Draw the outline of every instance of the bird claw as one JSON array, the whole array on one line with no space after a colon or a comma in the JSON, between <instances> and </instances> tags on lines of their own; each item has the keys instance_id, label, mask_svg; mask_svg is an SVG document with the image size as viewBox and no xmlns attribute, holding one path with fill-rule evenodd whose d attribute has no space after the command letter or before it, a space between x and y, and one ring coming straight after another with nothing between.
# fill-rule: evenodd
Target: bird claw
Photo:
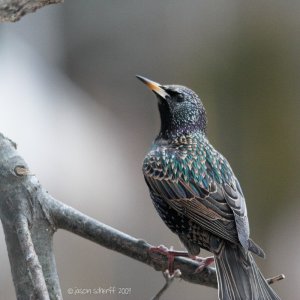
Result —
<instances>
[{"instance_id":1,"label":"bird claw","mask_svg":"<svg viewBox=\"0 0 300 300\"><path fill-rule=\"evenodd\" d=\"M172 245L169 250L165 245L161 245L156 247L151 247L149 250L150 253L159 253L166 256L168 260L168 267L167 269L170 275L172 276L174 273L174 261L175 257L189 257L191 256L187 253L189 252L179 251L174 251Z\"/></svg>"},{"instance_id":2,"label":"bird claw","mask_svg":"<svg viewBox=\"0 0 300 300\"><path fill-rule=\"evenodd\" d=\"M195 274L199 273L204 270L203 269L207 267L213 263L214 263L214 257L212 256L210 257L203 258L201 257L197 257L193 258L198 262L199 262L199 265L193 273Z\"/></svg>"}]
</instances>

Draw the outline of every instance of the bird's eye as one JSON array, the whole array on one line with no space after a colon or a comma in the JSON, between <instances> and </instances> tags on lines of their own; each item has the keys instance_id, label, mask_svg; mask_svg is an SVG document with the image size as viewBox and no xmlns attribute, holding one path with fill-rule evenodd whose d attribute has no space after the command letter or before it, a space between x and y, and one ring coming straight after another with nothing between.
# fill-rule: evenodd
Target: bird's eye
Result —
<instances>
[{"instance_id":1,"label":"bird's eye","mask_svg":"<svg viewBox=\"0 0 300 300\"><path fill-rule=\"evenodd\" d=\"M184 96L182 94L178 93L176 98L177 102L183 102L184 100Z\"/></svg>"},{"instance_id":2,"label":"bird's eye","mask_svg":"<svg viewBox=\"0 0 300 300\"><path fill-rule=\"evenodd\" d=\"M184 100L184 96L181 92L171 89L167 89L166 91L174 101L179 102L183 102Z\"/></svg>"}]
</instances>

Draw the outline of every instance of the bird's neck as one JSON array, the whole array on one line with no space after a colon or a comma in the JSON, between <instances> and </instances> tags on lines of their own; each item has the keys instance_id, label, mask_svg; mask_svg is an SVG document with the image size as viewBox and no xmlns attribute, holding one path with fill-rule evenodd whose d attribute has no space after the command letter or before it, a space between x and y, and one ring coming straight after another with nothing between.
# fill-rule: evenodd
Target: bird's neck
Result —
<instances>
[{"instance_id":1,"label":"bird's neck","mask_svg":"<svg viewBox=\"0 0 300 300\"><path fill-rule=\"evenodd\" d=\"M177 141L181 138L191 137L198 136L205 136L205 132L202 131L197 128L181 128L183 129L169 130L160 130L160 131L155 140L156 143L161 144L172 144Z\"/></svg>"},{"instance_id":2,"label":"bird's neck","mask_svg":"<svg viewBox=\"0 0 300 300\"><path fill-rule=\"evenodd\" d=\"M159 108L161 120L161 126L158 138L167 140L171 140L176 139L181 136L188 135L201 134L206 135L207 120L206 113L204 109L199 112L196 120L192 119L187 116L179 119L175 118L170 112L168 105L163 102L159 104Z\"/></svg>"}]
</instances>

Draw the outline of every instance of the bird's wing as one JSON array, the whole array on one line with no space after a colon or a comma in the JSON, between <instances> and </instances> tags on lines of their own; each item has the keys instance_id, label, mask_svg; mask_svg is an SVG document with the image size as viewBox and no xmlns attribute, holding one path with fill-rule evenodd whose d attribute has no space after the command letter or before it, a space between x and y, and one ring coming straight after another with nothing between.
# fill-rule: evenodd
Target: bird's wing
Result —
<instances>
[{"instance_id":1,"label":"bird's wing","mask_svg":"<svg viewBox=\"0 0 300 300\"><path fill-rule=\"evenodd\" d=\"M230 241L234 243L238 242L237 232L233 212L229 207L223 195L223 190L216 187L213 191L213 188L209 191L202 188L194 183L187 183L182 180L177 181L160 179L149 176L145 176L147 182L153 196L157 196L161 197L173 208L180 213L184 215L203 228L215 235Z\"/></svg>"},{"instance_id":2,"label":"bird's wing","mask_svg":"<svg viewBox=\"0 0 300 300\"><path fill-rule=\"evenodd\" d=\"M164 198L170 206L180 213L183 214L202 227L215 235L225 239L234 243L240 242L246 249L248 248L249 228L247 214L244 197L238 182L234 177L233 183L229 184L225 183L221 184L216 182L209 172L204 172L202 181L190 179L186 182L182 177L176 180L172 178L163 176L148 171L145 177L153 196L157 195Z\"/></svg>"}]
</instances>

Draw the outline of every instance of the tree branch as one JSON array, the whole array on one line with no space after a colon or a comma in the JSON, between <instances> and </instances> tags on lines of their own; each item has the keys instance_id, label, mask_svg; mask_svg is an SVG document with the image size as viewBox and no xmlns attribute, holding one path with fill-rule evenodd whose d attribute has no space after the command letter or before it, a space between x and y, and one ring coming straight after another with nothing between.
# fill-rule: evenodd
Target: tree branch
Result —
<instances>
[{"instance_id":1,"label":"tree branch","mask_svg":"<svg viewBox=\"0 0 300 300\"><path fill-rule=\"evenodd\" d=\"M53 235L56 229L46 205L47 201L48 195L41 187L35 176L30 175L29 169L24 161L16 151L16 144L6 138L0 132L0 216L4 231L13 280L17 298L20 299L36 299L35 293L41 291L43 284L40 285L42 279L32 267L28 268L28 256L36 254L40 265L41 265L44 279L46 283L48 292L50 299L62 299L53 250Z\"/></svg>"},{"instance_id":2,"label":"tree branch","mask_svg":"<svg viewBox=\"0 0 300 300\"><path fill-rule=\"evenodd\" d=\"M34 292L36 299L46 300L50 299L41 266L34 248L29 229L27 220L24 216L20 216L15 223L16 231L23 254L24 258L27 263L28 268L33 285L36 289Z\"/></svg>"},{"instance_id":3,"label":"tree branch","mask_svg":"<svg viewBox=\"0 0 300 300\"><path fill-rule=\"evenodd\" d=\"M167 259L164 255L157 253L150 253L149 250L153 246L141 239L137 239L89 217L74 209L52 198L51 207L51 211L57 227L64 229L81 236L107 248L116 251L155 268L155 270L160 271L166 270L168 264ZM217 282L215 269L210 267L206 268L200 273L194 274L194 272L198 266L198 263L190 259L176 257L174 263L174 269L180 269L183 279L190 282L217 288Z\"/></svg>"},{"instance_id":4,"label":"tree branch","mask_svg":"<svg viewBox=\"0 0 300 300\"><path fill-rule=\"evenodd\" d=\"M35 12L38 9L50 4L54 4L63 2L63 0L0 0L0 22L14 22L18 21L21 17L29 13Z\"/></svg>"}]
</instances>

